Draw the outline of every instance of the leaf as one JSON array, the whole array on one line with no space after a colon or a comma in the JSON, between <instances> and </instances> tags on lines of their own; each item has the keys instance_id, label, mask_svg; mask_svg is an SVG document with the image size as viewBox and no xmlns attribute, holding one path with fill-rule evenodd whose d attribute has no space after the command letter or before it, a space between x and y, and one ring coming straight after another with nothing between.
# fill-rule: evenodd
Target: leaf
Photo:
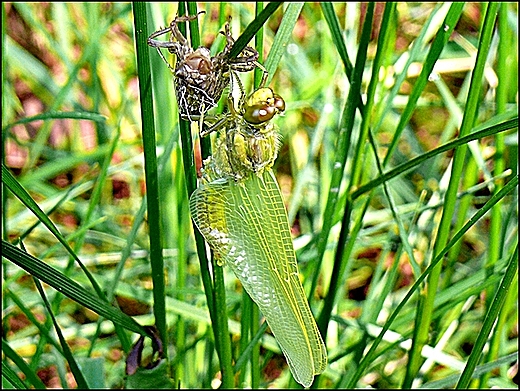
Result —
<instances>
[{"instance_id":1,"label":"leaf","mask_svg":"<svg viewBox=\"0 0 520 391\"><path fill-rule=\"evenodd\" d=\"M7 242L2 239L2 256L11 261L35 277L48 284L66 296L106 318L134 332L144 335L148 335L145 329L133 319L108 303L102 300L56 269L18 248Z\"/></svg>"}]
</instances>

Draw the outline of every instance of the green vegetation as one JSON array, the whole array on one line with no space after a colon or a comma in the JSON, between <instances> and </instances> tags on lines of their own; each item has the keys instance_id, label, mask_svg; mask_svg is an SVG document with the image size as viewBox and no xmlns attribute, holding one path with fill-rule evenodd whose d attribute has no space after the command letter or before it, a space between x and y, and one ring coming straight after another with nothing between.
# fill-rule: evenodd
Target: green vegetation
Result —
<instances>
[{"instance_id":1,"label":"green vegetation","mask_svg":"<svg viewBox=\"0 0 520 391\"><path fill-rule=\"evenodd\" d=\"M189 3L4 3L2 9L2 177L3 335L2 380L4 387L157 388L296 387L280 349L230 268L216 266L191 221L187 200L197 186L197 172L211 151L209 138L199 139L196 124L179 119L172 74L156 51L145 44L148 36L180 14L206 12L181 28L195 48L202 44L218 54L225 44L221 31L229 15L237 50L248 44L262 53L259 61L269 70L269 86L286 101L285 115L274 119L280 129L282 147L273 168L285 198L303 287L328 349L328 367L314 382L314 388L466 388L517 387L514 363L518 358L518 5L514 3ZM240 74L249 94L262 74ZM226 109L224 98L214 112Z\"/></svg>"}]
</instances>

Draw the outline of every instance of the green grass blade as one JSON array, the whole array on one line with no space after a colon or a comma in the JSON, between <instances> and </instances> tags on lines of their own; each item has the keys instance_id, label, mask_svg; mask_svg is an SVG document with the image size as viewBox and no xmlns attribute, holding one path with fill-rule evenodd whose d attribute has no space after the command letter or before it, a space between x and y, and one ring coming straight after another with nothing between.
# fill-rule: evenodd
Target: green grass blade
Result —
<instances>
[{"instance_id":1,"label":"green grass blade","mask_svg":"<svg viewBox=\"0 0 520 391\"><path fill-rule=\"evenodd\" d=\"M53 334L50 333L50 326L46 323L42 323L36 319L34 315L24 302L22 298L12 292L8 290L4 294L16 304L20 310L40 332L46 342L50 343L53 347L58 353L63 354L62 348L58 342L55 338Z\"/></svg>"},{"instance_id":2,"label":"green grass blade","mask_svg":"<svg viewBox=\"0 0 520 391\"><path fill-rule=\"evenodd\" d=\"M348 98L343 110L341 127L338 132L338 136L336 154L334 161L324 214L325 218L317 241L318 261L316 269L320 270L333 220L329 217L334 215L338 200L340 183L342 179L348 153L355 111L358 104L363 105L359 99L359 91L353 92L355 88L360 88L360 79L349 89ZM331 3L328 2L320 4L328 24L333 40L343 62L345 68L345 72L348 76L352 84L356 80L351 78L353 68L348 56L345 43L341 34L338 20ZM318 281L319 273L314 273L310 294L311 296L315 292ZM320 329L325 326L326 320L324 319Z\"/></svg>"},{"instance_id":3,"label":"green grass blade","mask_svg":"<svg viewBox=\"0 0 520 391\"><path fill-rule=\"evenodd\" d=\"M506 111L508 96L508 83L505 76L510 73L508 69L508 57L517 52L516 47L511 38L513 33L509 27L507 18L508 8L508 3L502 3L498 12L498 28L499 40L498 44L497 73L500 78L497 88L496 99L496 109L497 113L502 113ZM496 205L491 212L490 227L490 233L487 266L491 266L495 264L500 257L502 250L502 242L501 238L503 230L504 221L502 215L502 208ZM501 348L501 340L505 334L505 326L507 309L509 300L505 305L505 310L501 312L495 331L491 338L489 351L486 357L485 361L489 361L495 359L499 356ZM506 168L507 163L504 155L506 151L505 138L504 134L497 134L495 137L496 154L494 158L494 175L499 175L503 173ZM480 387L485 387L491 375L490 371L482 376L480 380ZM494 191L497 192L503 187L503 180L498 180ZM490 299L493 295L490 289L485 296Z\"/></svg>"},{"instance_id":4,"label":"green grass blade","mask_svg":"<svg viewBox=\"0 0 520 391\"><path fill-rule=\"evenodd\" d=\"M345 72L347 75L351 75L354 68L349 58L340 28L338 20L332 4L331 2L324 2L320 4L325 18L328 24L331 34L333 41L342 61L345 68Z\"/></svg>"},{"instance_id":5,"label":"green grass blade","mask_svg":"<svg viewBox=\"0 0 520 391\"><path fill-rule=\"evenodd\" d=\"M484 346L488 340L489 335L499 315L507 295L509 289L518 269L518 245L517 245L513 254L512 254L504 276L497 290L491 306L486 315L481 329L478 335L467 363L456 386L456 389L467 389L471 378L480 359L483 353Z\"/></svg>"},{"instance_id":6,"label":"green grass blade","mask_svg":"<svg viewBox=\"0 0 520 391\"><path fill-rule=\"evenodd\" d=\"M466 136L474 125L478 111L482 78L490 45L498 3L493 3L488 7L479 43L479 49L474 70L471 77L471 84L460 132L460 136ZM403 385L405 387L410 387L413 379L416 375L421 363L420 354L424 345L428 339L428 333L433 305L443 264L438 264L429 277L427 290L422 298L425 310L419 312L416 327L416 332L410 353L406 376ZM461 145L455 152L450 182L446 193L443 211L436 240L433 249L433 257L437 256L440 249L444 247L450 234L452 218L455 210L456 198L460 180L465 164L464 163L467 145Z\"/></svg>"},{"instance_id":7,"label":"green grass blade","mask_svg":"<svg viewBox=\"0 0 520 391\"><path fill-rule=\"evenodd\" d=\"M38 279L34 279L35 284L39 293L43 300L45 306L52 322L60 343L62 350L64 356L78 386L85 389L89 389L88 384L84 377L72 352L67 343L59 326L50 304L46 297L43 287Z\"/></svg>"},{"instance_id":8,"label":"green grass blade","mask_svg":"<svg viewBox=\"0 0 520 391\"><path fill-rule=\"evenodd\" d=\"M167 347L168 341L166 322L165 297L165 283L161 221L161 212L159 206L159 197L155 131L153 111L153 102L151 92L151 76L149 50L147 43L147 4L139 2L133 2L136 50L141 106L141 114L145 168L145 173L147 194L148 218L150 249L150 256L152 272L154 303L154 313L156 321L156 326L163 342Z\"/></svg>"},{"instance_id":9,"label":"green grass blade","mask_svg":"<svg viewBox=\"0 0 520 391\"><path fill-rule=\"evenodd\" d=\"M518 351L499 358L493 361L482 364L476 367L473 373L473 378L477 377L490 372L500 367L501 366L510 364L518 360ZM439 380L427 382L420 387L422 389L446 389L451 388L456 385L457 381L460 377L459 373L454 375L451 375Z\"/></svg>"},{"instance_id":10,"label":"green grass blade","mask_svg":"<svg viewBox=\"0 0 520 391\"><path fill-rule=\"evenodd\" d=\"M235 384L232 363L231 341L229 335L226 307L226 295L223 272L222 268L217 267L213 258L213 271L214 291L212 291L214 303L212 318L212 322L214 329L217 351L220 362L222 378L222 387L227 388L232 388ZM200 35L197 18L190 22L190 32L191 46L196 47L200 46ZM211 154L211 146L209 138L201 139L201 156L204 158ZM189 14L197 14L197 6L195 2L187 2L188 10ZM201 243L196 245L203 247L203 240L200 235L196 239ZM193 166L190 174L197 176ZM191 133L185 135L191 139ZM204 255L200 260L204 263ZM206 274L209 278L209 269ZM191 197L191 191L187 192ZM204 268L207 268L207 260ZM181 118L179 122L184 122ZM193 151L192 147L189 151Z\"/></svg>"},{"instance_id":11,"label":"green grass blade","mask_svg":"<svg viewBox=\"0 0 520 391\"><path fill-rule=\"evenodd\" d=\"M142 335L148 335L147 331L134 320L111 305L106 302L101 300L74 281L69 278L54 268L7 242L2 241L2 252L3 256L37 278L48 284L66 296L106 318L132 331Z\"/></svg>"},{"instance_id":12,"label":"green grass blade","mask_svg":"<svg viewBox=\"0 0 520 391\"><path fill-rule=\"evenodd\" d=\"M146 199L143 199L141 206L135 217L135 219L127 238L126 246L121 250L121 260L118 264L111 283L107 289L107 298L110 303L113 300L118 283L123 273L126 262L130 257L132 249L137 237L139 228L140 228L145 218L146 208ZM93 338L92 339L92 343L87 356L90 357L98 337L101 333L101 329L102 319L100 318L97 322L97 328ZM129 352L131 347L129 344L123 347L125 352ZM123 345L126 341L124 339L122 343Z\"/></svg>"},{"instance_id":13,"label":"green grass blade","mask_svg":"<svg viewBox=\"0 0 520 391\"><path fill-rule=\"evenodd\" d=\"M14 388L19 389L29 389L19 378L12 368L10 368L5 360L2 360L2 383L4 379Z\"/></svg>"},{"instance_id":14,"label":"green grass blade","mask_svg":"<svg viewBox=\"0 0 520 391\"><path fill-rule=\"evenodd\" d=\"M491 197L482 208L477 211L459 231L455 233L453 237L437 255L419 278L414 283L410 288L405 296L392 313L386 322L377 338L373 341L372 345L359 364L354 374L347 383L346 388L353 388L365 370L372 361L375 355L377 348L383 337L397 317L400 312L413 295L419 288L421 284L429 275L436 266L440 263L444 256L463 235L483 217L489 210L509 193L514 190L518 183L518 176L515 176L499 192Z\"/></svg>"},{"instance_id":15,"label":"green grass blade","mask_svg":"<svg viewBox=\"0 0 520 391\"><path fill-rule=\"evenodd\" d=\"M387 96L380 104L377 117L379 119L374 126L373 131L377 132L380 128L386 116L392 112L393 108L393 103L407 77L408 71L412 63L420 60L420 56L424 53L426 44L431 40L434 33L438 28L439 23L443 22L450 8L450 3L443 3L437 5L428 18L416 39L414 40L410 49L401 55L399 59L393 63L396 67L403 59L405 60L400 73L395 80L394 85Z\"/></svg>"},{"instance_id":16,"label":"green grass blade","mask_svg":"<svg viewBox=\"0 0 520 391\"><path fill-rule=\"evenodd\" d=\"M248 26L236 41L231 50L229 56L231 58L235 58L247 45L251 40L258 30L265 24L267 20L276 10L279 6L283 4L282 2L270 2L255 19Z\"/></svg>"},{"instance_id":17,"label":"green grass blade","mask_svg":"<svg viewBox=\"0 0 520 391\"><path fill-rule=\"evenodd\" d=\"M5 42L5 57L9 59L10 67L23 69L25 77L35 80L41 86L45 89L49 97L57 95L60 89L58 85L54 82L54 79L42 62L37 59L20 46L7 35Z\"/></svg>"},{"instance_id":18,"label":"green grass blade","mask_svg":"<svg viewBox=\"0 0 520 391\"><path fill-rule=\"evenodd\" d=\"M220 367L222 374L222 381L223 387L234 387L231 351L231 343L227 326L227 315L225 309L225 290L221 268L216 267L213 261L213 272L210 271L204 240L200 233L194 226L195 237L202 279L210 313L215 340L215 344L220 362ZM197 177L190 123L179 116L179 120L183 157L184 170L188 197L194 192L197 186ZM198 25L198 20L192 20L190 24L190 31L191 47L200 47L200 37ZM211 154L210 140L201 140L201 156L205 158ZM188 2L188 14L197 15L196 3ZM179 30L186 36L185 23L179 23ZM182 16L185 12L181 6L178 13Z\"/></svg>"},{"instance_id":19,"label":"green grass blade","mask_svg":"<svg viewBox=\"0 0 520 391\"><path fill-rule=\"evenodd\" d=\"M42 389L46 388L42 381L40 379L22 358L10 346L6 340L2 337L2 351L5 356L12 360L18 368L26 376L26 381L36 389ZM3 365L6 360L2 360ZM19 378L15 375L17 380ZM2 371L2 375L5 373Z\"/></svg>"},{"instance_id":20,"label":"green grass blade","mask_svg":"<svg viewBox=\"0 0 520 391\"><path fill-rule=\"evenodd\" d=\"M268 85L273 78L279 65L281 59L286 50L288 42L291 38L294 27L303 7L304 3L292 2L288 4L288 5L285 11L268 56L264 64L269 73L266 85Z\"/></svg>"},{"instance_id":21,"label":"green grass blade","mask_svg":"<svg viewBox=\"0 0 520 391\"><path fill-rule=\"evenodd\" d=\"M416 107L417 102L427 83L433 69L441 53L445 47L463 11L464 2L457 2L452 4L443 24L437 33L431 46L427 56L422 66L421 72L408 99L407 104L401 116L391 143L384 160L383 165L386 166L390 159L402 132L409 121Z\"/></svg>"},{"instance_id":22,"label":"green grass blade","mask_svg":"<svg viewBox=\"0 0 520 391\"><path fill-rule=\"evenodd\" d=\"M353 200L370 191L381 184L401 174L406 172L412 168L417 166L429 159L442 153L463 145L465 145L471 141L480 139L509 130L514 129L518 126L518 117L510 119L499 124L492 125L483 129L481 126L474 129L479 129L465 136L457 138L443 145L414 158L390 170L373 180L361 186L353 192L351 196Z\"/></svg>"},{"instance_id":23,"label":"green grass blade","mask_svg":"<svg viewBox=\"0 0 520 391\"><path fill-rule=\"evenodd\" d=\"M10 128L16 125L20 124L24 124L40 120L64 119L87 120L99 123L105 123L107 118L103 115L97 113L91 112L80 112L76 111L72 112L53 112L52 111L28 117L24 117L9 124L3 127L3 132L5 132Z\"/></svg>"},{"instance_id":24,"label":"green grass blade","mask_svg":"<svg viewBox=\"0 0 520 391\"><path fill-rule=\"evenodd\" d=\"M38 218L53 234L63 245L85 273L99 297L103 299L105 297L99 286L92 275L79 259L78 257L69 245L65 239L47 215L42 211L38 205L22 186L19 183L13 176L9 170L2 164L2 181L13 194L19 198L21 202L29 208Z\"/></svg>"},{"instance_id":25,"label":"green grass blade","mask_svg":"<svg viewBox=\"0 0 520 391\"><path fill-rule=\"evenodd\" d=\"M319 260L323 258L332 222L327 216L332 216L335 212L338 203L339 191L343 177L351 144L352 135L357 107L363 104L360 100L361 94L362 77L365 65L370 34L372 26L374 4L369 3L363 27L362 36L358 50L354 70L352 74L351 83L346 103L343 112L338 136L337 149L325 214L324 226L320 235L318 243ZM342 224L335 256L334 264L329 284L329 289L321 312L318 318L318 324L321 334L326 338L329 321L336 297L338 285L347 266L348 256L345 251L346 238L349 234L350 220L353 206L347 201L343 217Z\"/></svg>"},{"instance_id":26,"label":"green grass blade","mask_svg":"<svg viewBox=\"0 0 520 391\"><path fill-rule=\"evenodd\" d=\"M260 63L264 63L263 52L264 54L264 29L262 26L255 35L255 49L259 54L258 60ZM256 67L254 71L254 85L255 89L258 88L263 77L263 72L260 68ZM264 6L263 2L257 2L255 9L255 17L258 17L263 10ZM265 83L269 85L269 82Z\"/></svg>"}]
</instances>

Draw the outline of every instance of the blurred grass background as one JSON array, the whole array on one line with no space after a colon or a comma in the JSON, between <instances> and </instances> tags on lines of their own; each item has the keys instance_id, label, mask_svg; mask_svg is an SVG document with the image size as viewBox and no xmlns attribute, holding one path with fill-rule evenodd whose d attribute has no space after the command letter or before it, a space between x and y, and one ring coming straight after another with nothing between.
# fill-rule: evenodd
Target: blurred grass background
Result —
<instances>
[{"instance_id":1,"label":"blurred grass background","mask_svg":"<svg viewBox=\"0 0 520 391\"><path fill-rule=\"evenodd\" d=\"M270 71L271 87L287 101L286 115L276 119L283 143L274 169L286 200L300 271L311 306L327 343L330 364L314 387L517 387L518 316L517 263L518 209L518 8L516 3L321 3L280 5L263 25L263 58ZM3 383L19 386L15 378L35 387L119 387L172 385L190 388L296 386L272 335L263 335L258 346L253 343L255 319L236 279L228 268L222 268L225 297L220 297L218 274L204 286L188 210L185 165L189 151L183 150L171 73L154 49L148 49L150 71L146 77L134 29L144 38L176 17L177 4L149 3L142 5L115 3L3 3L2 23L3 248L16 256L3 258ZM198 20L201 44L217 52L224 42L218 34L230 14L233 37L238 38L259 11L260 3L188 3L189 14L206 11ZM134 378L125 375L125 361L140 329L101 308L111 302L141 325L156 325L165 343L165 356L153 374L141 369ZM11 249L13 243L100 297L99 311L89 307L73 293L65 298L54 289L53 271L38 275L30 260ZM47 214L70 247L61 244L31 201ZM156 177L145 170L151 151L157 151ZM146 94L153 94L153 112L141 112ZM198 138L193 128L194 162L199 169ZM142 115L151 115L155 124L143 129ZM144 360L157 360L147 342ZM252 91L253 78L244 74L245 90ZM446 244L460 232L464 236L447 250ZM281 41L284 49L279 59L273 48ZM45 282L41 292L30 274ZM456 139L474 134L474 141ZM60 331L70 347L58 340Z\"/></svg>"}]
</instances>

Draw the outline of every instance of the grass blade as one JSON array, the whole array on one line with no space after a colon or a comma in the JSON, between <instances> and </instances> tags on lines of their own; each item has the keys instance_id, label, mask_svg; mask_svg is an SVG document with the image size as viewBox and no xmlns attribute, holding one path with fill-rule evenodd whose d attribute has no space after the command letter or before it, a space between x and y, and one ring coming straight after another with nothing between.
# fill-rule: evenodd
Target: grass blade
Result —
<instances>
[{"instance_id":1,"label":"grass blade","mask_svg":"<svg viewBox=\"0 0 520 391\"><path fill-rule=\"evenodd\" d=\"M45 306L51 319L53 324L61 346L64 356L70 368L75 380L79 387L86 389L89 388L88 384L81 371L68 345L58 324L53 312L50 304L46 297L43 287L38 279L34 279L35 285L43 300Z\"/></svg>"},{"instance_id":2,"label":"grass blade","mask_svg":"<svg viewBox=\"0 0 520 391\"><path fill-rule=\"evenodd\" d=\"M389 329L399 313L410 299L414 293L418 290L420 285L429 275L458 240L473 226L496 204L501 200L518 185L518 176L516 176L496 194L491 197L482 208L477 211L459 231L455 233L453 237L437 255L419 278L414 283L410 288L405 296L393 312L386 322L377 338L373 341L372 345L359 364L354 374L349 381L346 388L353 388L374 357L378 346L384 335Z\"/></svg>"},{"instance_id":3,"label":"grass blade","mask_svg":"<svg viewBox=\"0 0 520 391\"><path fill-rule=\"evenodd\" d=\"M486 315L483 324L472 350L467 363L456 386L456 389L467 389L470 381L477 365L483 353L484 346L488 340L489 335L501 310L512 282L517 272L518 266L518 246L516 246L515 250L510 259L504 276L497 290L491 306Z\"/></svg>"},{"instance_id":4,"label":"grass blade","mask_svg":"<svg viewBox=\"0 0 520 391\"><path fill-rule=\"evenodd\" d=\"M465 136L469 133L475 122L480 98L481 83L493 30L498 4L494 3L489 6L486 14L479 45L475 68L472 73L470 90L459 135ZM416 375L420 365L422 348L428 339L428 333L433 305L443 264L438 264L429 277L427 290L422 298L425 310L418 313L416 332L409 358L409 364L407 368L407 375L403 383L403 387L410 387L413 379ZM433 249L433 257L437 256L440 248L444 247L449 237L451 222L455 209L456 197L459 184L465 164L464 163L467 145L463 145L455 151L452 171L450 180L445 198L443 211L437 237ZM448 14L446 25L452 28L453 23L448 21ZM456 14L460 15L457 9Z\"/></svg>"},{"instance_id":5,"label":"grass blade","mask_svg":"<svg viewBox=\"0 0 520 391\"><path fill-rule=\"evenodd\" d=\"M7 357L13 361L16 366L20 369L25 376L27 381L36 389L43 389L46 387L40 379L20 356L12 349L4 338L2 338L2 351L5 355ZM5 360L2 360L2 364L6 366ZM2 371L2 375L4 375L5 366ZM15 373L15 378L19 380L18 378ZM19 386L18 388L28 388ZM7 369L11 370L8 366Z\"/></svg>"},{"instance_id":6,"label":"grass blade","mask_svg":"<svg viewBox=\"0 0 520 391\"><path fill-rule=\"evenodd\" d=\"M151 92L151 75L149 53L149 49L147 45L147 20L146 3L133 2L137 64L141 105L141 115L146 178L148 223L149 227L150 257L154 287L153 291L154 299L154 312L157 328L164 344L168 346L168 336L166 330L165 290L164 281L165 283L161 221L161 213L158 200L159 200L158 178L153 104Z\"/></svg>"},{"instance_id":7,"label":"grass blade","mask_svg":"<svg viewBox=\"0 0 520 391\"><path fill-rule=\"evenodd\" d=\"M132 331L142 335L148 335L148 332L134 320L111 305L103 301L57 270L36 258L9 243L2 240L2 252L3 256L37 278L48 284L66 296L106 318Z\"/></svg>"},{"instance_id":8,"label":"grass blade","mask_svg":"<svg viewBox=\"0 0 520 391\"><path fill-rule=\"evenodd\" d=\"M285 11L268 56L264 64L269 73L266 85L270 83L275 74L282 56L285 52L289 41L291 38L294 27L303 7L304 3L290 2Z\"/></svg>"},{"instance_id":9,"label":"grass blade","mask_svg":"<svg viewBox=\"0 0 520 391\"><path fill-rule=\"evenodd\" d=\"M92 275L79 259L78 257L69 245L65 239L47 215L42 211L38 205L22 186L19 183L13 176L9 170L2 164L2 183L6 185L13 194L19 198L21 202L29 208L38 218L53 234L62 244L83 270L100 298L104 299L105 297L99 286Z\"/></svg>"}]
</instances>

